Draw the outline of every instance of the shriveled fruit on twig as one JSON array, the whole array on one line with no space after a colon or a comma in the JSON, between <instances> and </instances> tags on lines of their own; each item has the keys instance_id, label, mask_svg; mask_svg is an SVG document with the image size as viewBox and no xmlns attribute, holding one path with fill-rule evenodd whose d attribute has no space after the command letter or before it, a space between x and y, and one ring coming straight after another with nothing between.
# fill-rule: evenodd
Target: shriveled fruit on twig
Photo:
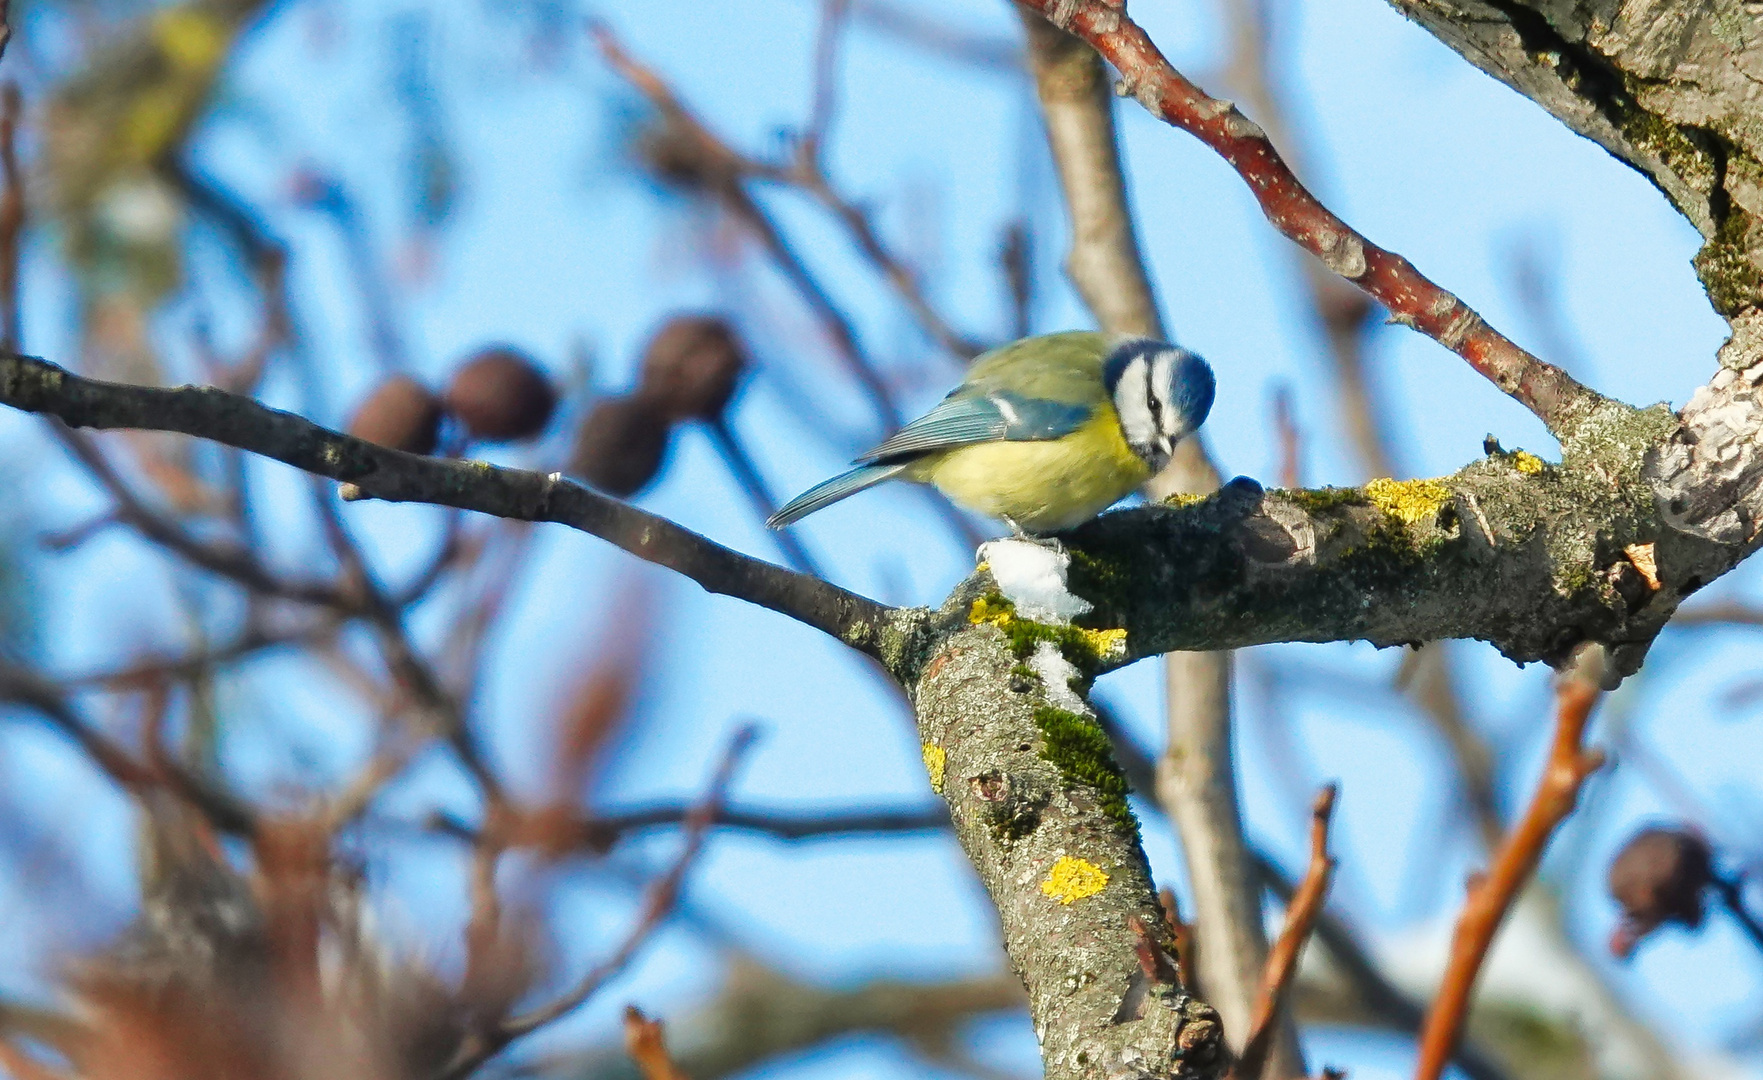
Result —
<instances>
[{"instance_id":1,"label":"shriveled fruit on twig","mask_svg":"<svg viewBox=\"0 0 1763 1080\"><path fill-rule=\"evenodd\" d=\"M675 316L662 325L650 341L642 357L639 380L642 393L651 398L674 420L719 418L734 393L740 377L747 364L747 353L732 327L722 319L709 316Z\"/></svg>"},{"instance_id":2,"label":"shriveled fruit on twig","mask_svg":"<svg viewBox=\"0 0 1763 1080\"><path fill-rule=\"evenodd\" d=\"M399 374L388 377L363 401L349 421L347 431L355 437L394 449L417 454L429 454L435 449L442 415L442 403L431 390L411 377Z\"/></svg>"},{"instance_id":3,"label":"shriveled fruit on twig","mask_svg":"<svg viewBox=\"0 0 1763 1080\"><path fill-rule=\"evenodd\" d=\"M1705 840L1686 829L1654 827L1641 830L1624 845L1611 863L1608 880L1609 893L1623 909L1623 919L1610 941L1613 954L1623 958L1631 954L1641 938L1666 922L1676 922L1694 930L1704 919L1706 890L1714 880L1711 851Z\"/></svg>"},{"instance_id":4,"label":"shriveled fruit on twig","mask_svg":"<svg viewBox=\"0 0 1763 1080\"><path fill-rule=\"evenodd\" d=\"M571 457L572 470L597 489L622 498L632 496L651 482L664 462L672 426L660 405L642 392L628 396L603 398L593 406L579 427Z\"/></svg>"},{"instance_id":5,"label":"shriveled fruit on twig","mask_svg":"<svg viewBox=\"0 0 1763 1080\"><path fill-rule=\"evenodd\" d=\"M538 436L549 422L557 402L557 395L547 375L534 361L516 349L498 346L480 350L465 361L455 373L444 393L445 407L460 420L473 440L494 442L526 440Z\"/></svg>"}]
</instances>

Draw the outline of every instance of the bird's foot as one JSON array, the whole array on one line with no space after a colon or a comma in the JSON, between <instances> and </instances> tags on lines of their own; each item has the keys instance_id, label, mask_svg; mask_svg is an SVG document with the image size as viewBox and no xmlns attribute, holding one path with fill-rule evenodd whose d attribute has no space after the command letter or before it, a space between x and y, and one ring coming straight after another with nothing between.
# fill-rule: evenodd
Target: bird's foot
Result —
<instances>
[{"instance_id":1,"label":"bird's foot","mask_svg":"<svg viewBox=\"0 0 1763 1080\"><path fill-rule=\"evenodd\" d=\"M1054 552L1063 553L1066 549L1062 542L1055 537L1051 536L1031 534L1007 516L1004 520L1011 530L1011 540L1032 544Z\"/></svg>"}]
</instances>

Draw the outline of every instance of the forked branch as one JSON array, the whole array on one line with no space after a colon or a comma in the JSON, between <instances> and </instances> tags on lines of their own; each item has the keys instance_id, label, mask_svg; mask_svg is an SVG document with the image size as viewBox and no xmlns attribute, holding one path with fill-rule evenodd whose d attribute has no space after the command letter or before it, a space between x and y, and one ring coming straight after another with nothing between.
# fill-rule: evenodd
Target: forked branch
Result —
<instances>
[{"instance_id":1,"label":"forked branch","mask_svg":"<svg viewBox=\"0 0 1763 1080\"><path fill-rule=\"evenodd\" d=\"M1557 435L1573 427L1574 420L1602 397L1501 335L1457 297L1428 279L1403 257L1375 245L1326 208L1300 182L1261 129L1229 102L1209 96L1173 67L1147 35L1125 13L1123 4L1104 0L1020 0L1055 25L1085 40L1120 72L1119 92L1135 97L1155 116L1194 135L1228 162L1242 176L1273 226L1389 309L1391 320L1403 323L1442 343L1538 416Z\"/></svg>"}]
</instances>

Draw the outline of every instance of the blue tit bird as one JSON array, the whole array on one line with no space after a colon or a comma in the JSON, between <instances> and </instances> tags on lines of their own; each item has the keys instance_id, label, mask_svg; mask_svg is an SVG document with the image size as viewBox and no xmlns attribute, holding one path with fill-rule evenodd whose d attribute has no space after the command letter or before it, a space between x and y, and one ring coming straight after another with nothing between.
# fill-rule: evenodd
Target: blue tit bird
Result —
<instances>
[{"instance_id":1,"label":"blue tit bird","mask_svg":"<svg viewBox=\"0 0 1763 1080\"><path fill-rule=\"evenodd\" d=\"M908 424L855 462L858 467L809 489L773 514L766 524L776 529L885 480L900 479L932 485L958 504L1008 522L1015 530L1043 534L1065 530L1088 520L1133 491L1165 466L1177 442L1194 432L1207 416L1216 393L1213 373L1202 359L1185 349L1156 340L1095 332L1064 332L1023 339L975 359L964 381L930 412Z\"/></svg>"}]
</instances>

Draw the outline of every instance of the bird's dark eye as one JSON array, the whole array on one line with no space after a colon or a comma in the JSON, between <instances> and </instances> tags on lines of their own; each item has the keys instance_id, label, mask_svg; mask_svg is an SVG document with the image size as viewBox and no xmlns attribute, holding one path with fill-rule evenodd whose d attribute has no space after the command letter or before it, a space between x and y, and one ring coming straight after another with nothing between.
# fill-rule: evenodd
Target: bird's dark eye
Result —
<instances>
[{"instance_id":1,"label":"bird's dark eye","mask_svg":"<svg viewBox=\"0 0 1763 1080\"><path fill-rule=\"evenodd\" d=\"M1147 401L1152 420L1155 425L1161 428L1161 407L1160 400L1154 388L1147 382Z\"/></svg>"}]
</instances>

